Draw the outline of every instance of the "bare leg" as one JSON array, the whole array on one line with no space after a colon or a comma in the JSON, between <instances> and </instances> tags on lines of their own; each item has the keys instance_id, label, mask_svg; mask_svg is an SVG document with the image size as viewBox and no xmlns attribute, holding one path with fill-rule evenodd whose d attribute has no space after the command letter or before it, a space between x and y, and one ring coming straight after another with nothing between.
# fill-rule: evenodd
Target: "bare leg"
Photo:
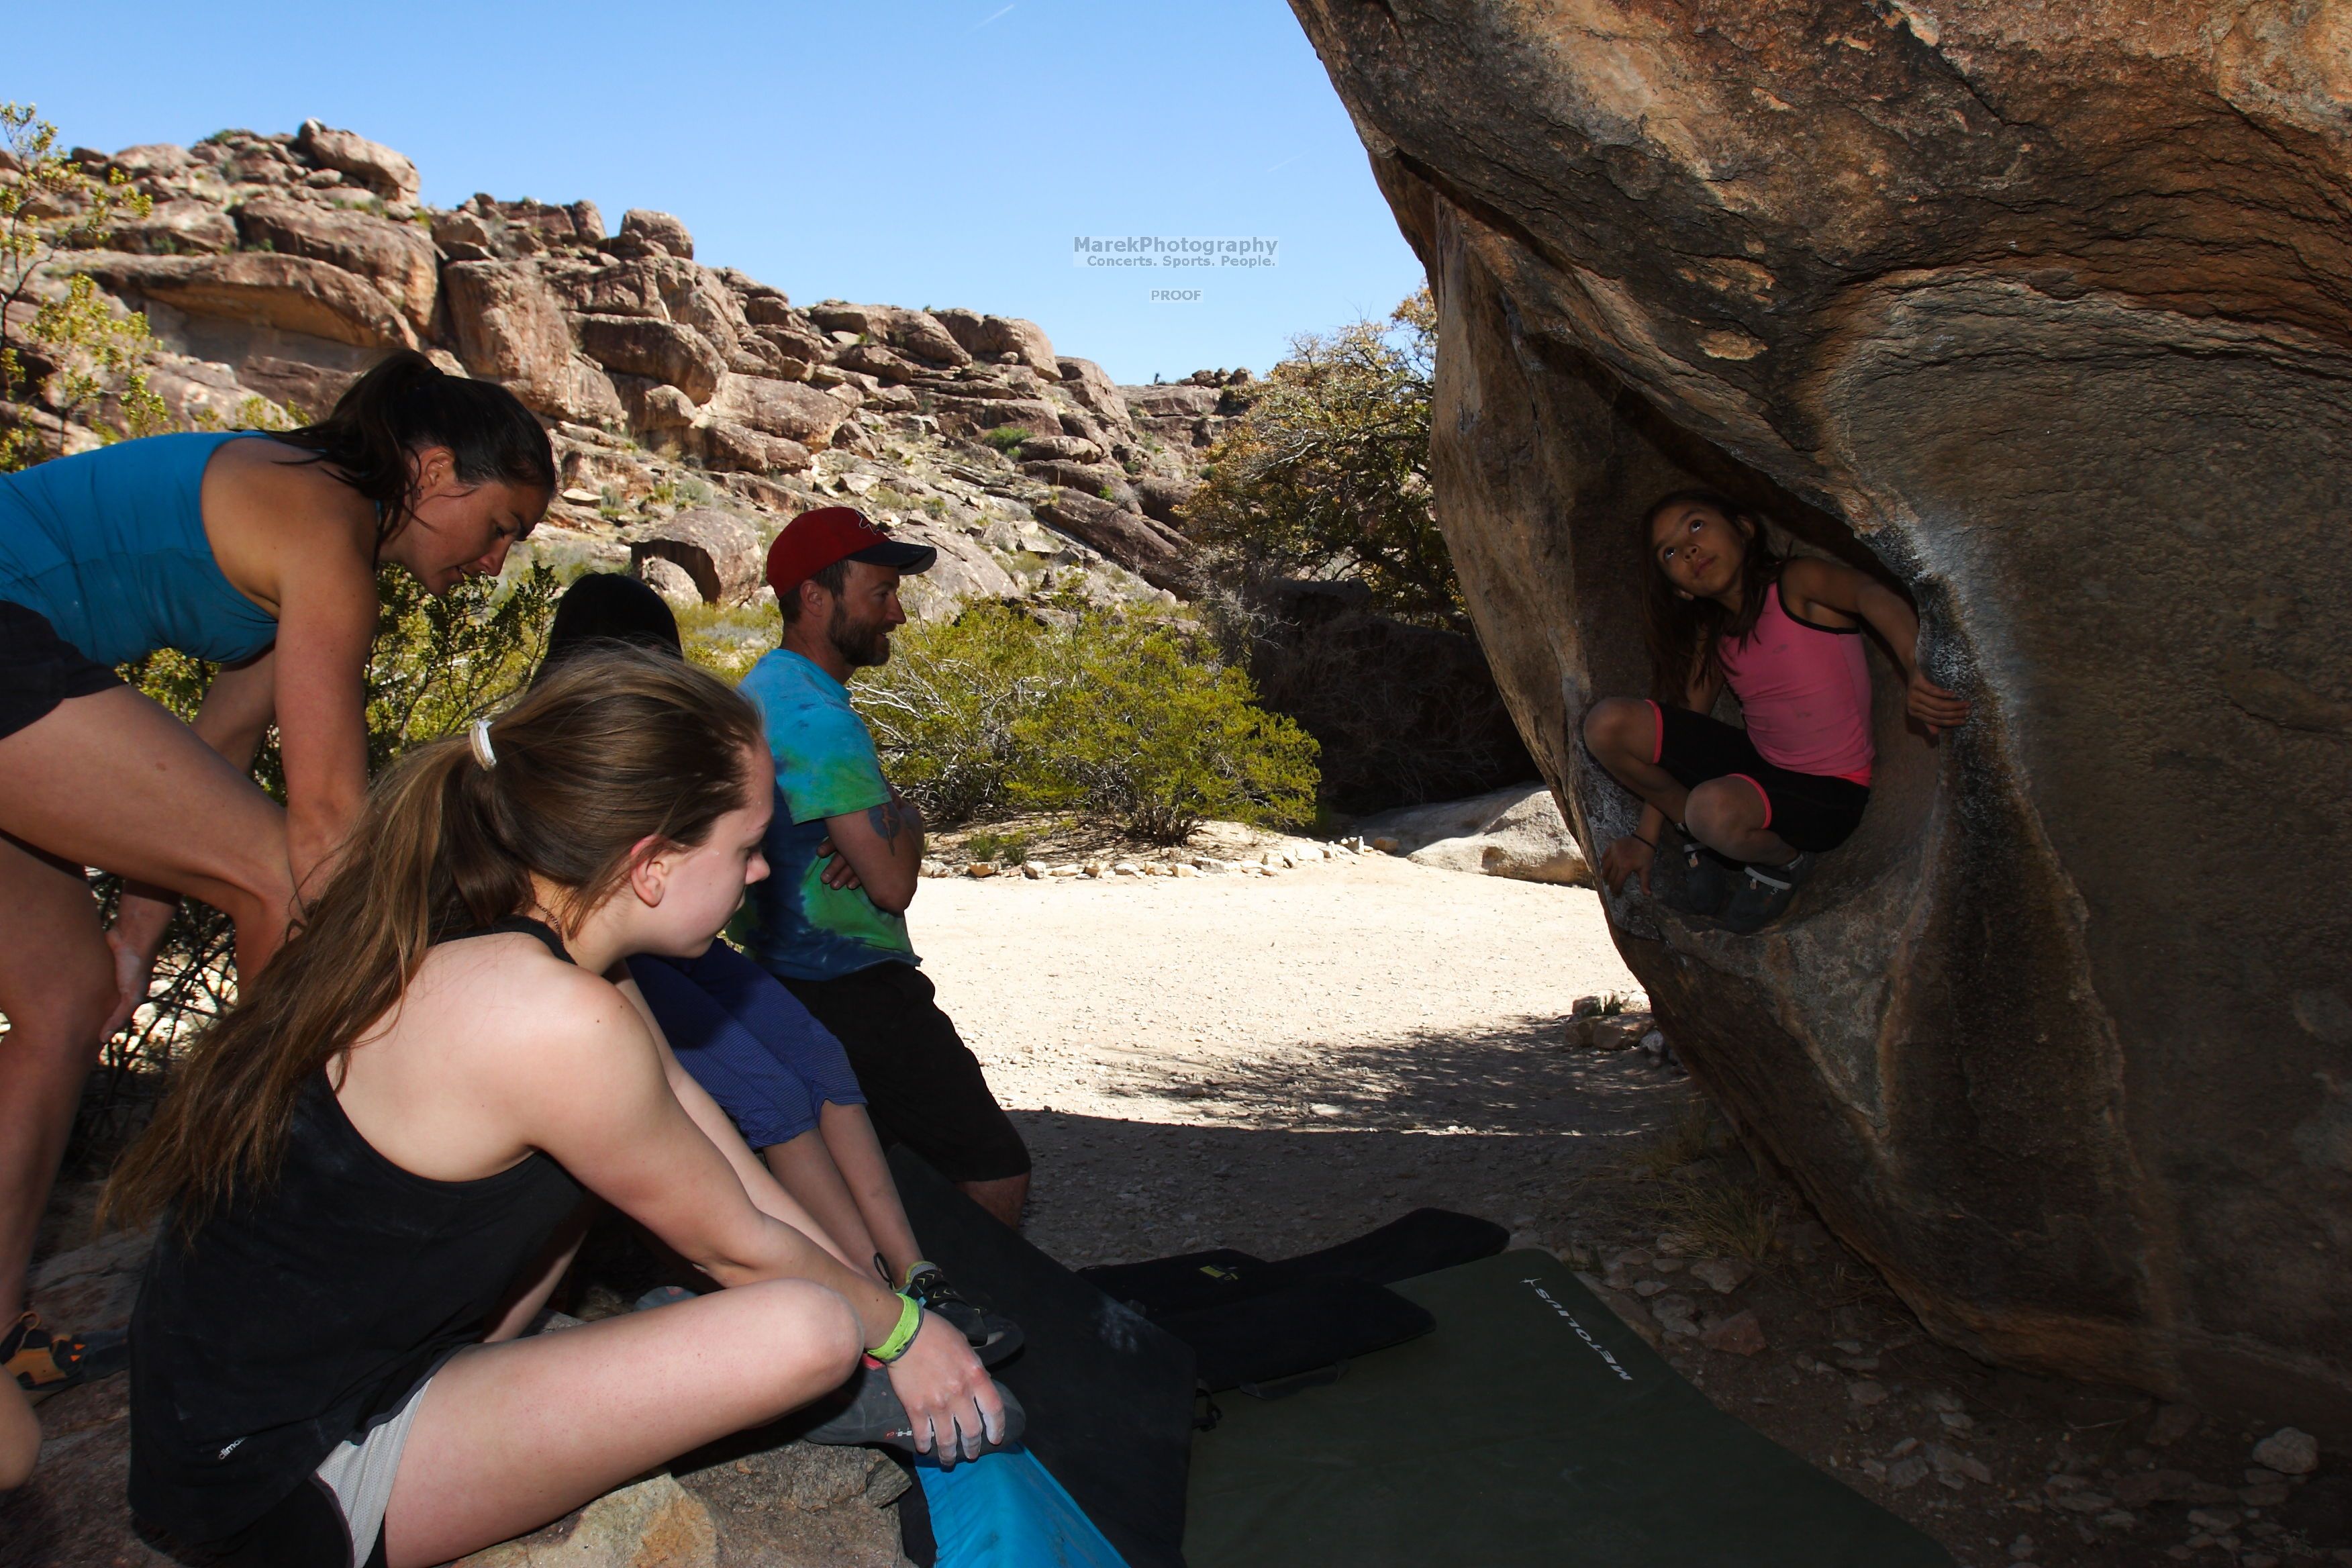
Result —
<instances>
[{"instance_id":1,"label":"bare leg","mask_svg":"<svg viewBox=\"0 0 2352 1568\"><path fill-rule=\"evenodd\" d=\"M894 1277L887 1282L895 1289L904 1282L908 1270L922 1257L868 1112L863 1106L825 1102L820 1109L820 1130L833 1163L853 1196L877 1250Z\"/></svg>"},{"instance_id":2,"label":"bare leg","mask_svg":"<svg viewBox=\"0 0 2352 1568\"><path fill-rule=\"evenodd\" d=\"M673 1457L722 1436L768 1422L839 1385L854 1369L862 1345L858 1319L840 1296L805 1280L779 1280L726 1289L651 1312L624 1315L566 1331L467 1351L446 1364L423 1396L396 1477L385 1521L387 1557L394 1568L426 1568L535 1529Z\"/></svg>"},{"instance_id":3,"label":"bare leg","mask_svg":"<svg viewBox=\"0 0 2352 1568\"><path fill-rule=\"evenodd\" d=\"M961 1190L988 1213L1008 1227L1017 1231L1020 1227L1030 1179L1026 1173L1017 1176L982 1182L969 1182L958 1184Z\"/></svg>"},{"instance_id":4,"label":"bare leg","mask_svg":"<svg viewBox=\"0 0 2352 1568\"><path fill-rule=\"evenodd\" d=\"M835 1163L821 1131L814 1127L790 1140L760 1151L761 1157L786 1192L808 1211L843 1255L854 1260L853 1267L862 1271L873 1269L877 1247L861 1213L861 1206ZM895 1290L899 1281L886 1277L882 1281Z\"/></svg>"},{"instance_id":5,"label":"bare leg","mask_svg":"<svg viewBox=\"0 0 2352 1568\"><path fill-rule=\"evenodd\" d=\"M28 1399L12 1380L0 1380L0 1493L20 1487L29 1477L36 1462L42 1439L41 1428Z\"/></svg>"},{"instance_id":6,"label":"bare leg","mask_svg":"<svg viewBox=\"0 0 2352 1568\"><path fill-rule=\"evenodd\" d=\"M160 705L123 688L66 700L43 718L0 741L0 832L17 842L0 846L0 1009L11 1025L0 1051L0 1301L12 1316L18 1310L31 1244L115 990L112 962L78 868L95 866L205 900L236 920L240 973L255 973L282 941L292 896L281 809Z\"/></svg>"},{"instance_id":7,"label":"bare leg","mask_svg":"<svg viewBox=\"0 0 2352 1568\"><path fill-rule=\"evenodd\" d=\"M1619 783L1664 814L1670 823L1685 822L1687 791L1677 780L1652 760L1657 751L1658 723L1656 713L1647 701L1614 697L1599 701L1588 713L1582 729L1588 750Z\"/></svg>"},{"instance_id":8,"label":"bare leg","mask_svg":"<svg viewBox=\"0 0 2352 1568\"><path fill-rule=\"evenodd\" d=\"M81 874L0 837L0 1012L9 1019L9 1032L0 1038L0 1326L13 1321L21 1310L34 1240L89 1073L100 1049L99 1030L113 1006L116 992L111 956L102 938L90 892Z\"/></svg>"},{"instance_id":9,"label":"bare leg","mask_svg":"<svg viewBox=\"0 0 2352 1568\"><path fill-rule=\"evenodd\" d=\"M210 903L236 921L239 972L255 974L283 941L293 896L282 811L253 783L157 703L125 688L66 700L47 715L0 742L0 830L75 866L93 866Z\"/></svg>"},{"instance_id":10,"label":"bare leg","mask_svg":"<svg viewBox=\"0 0 2352 1568\"><path fill-rule=\"evenodd\" d=\"M1686 827L1700 842L1736 861L1762 866L1782 866L1796 857L1796 849L1763 826L1769 811L1760 791L1742 776L1728 776L1706 781L1689 792Z\"/></svg>"}]
</instances>

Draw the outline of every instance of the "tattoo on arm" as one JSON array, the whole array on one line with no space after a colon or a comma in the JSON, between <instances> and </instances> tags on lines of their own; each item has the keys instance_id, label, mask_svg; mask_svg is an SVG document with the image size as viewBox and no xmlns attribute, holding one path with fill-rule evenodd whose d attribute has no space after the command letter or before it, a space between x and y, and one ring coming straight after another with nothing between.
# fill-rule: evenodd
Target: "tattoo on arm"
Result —
<instances>
[{"instance_id":1,"label":"tattoo on arm","mask_svg":"<svg viewBox=\"0 0 2352 1568\"><path fill-rule=\"evenodd\" d=\"M869 809L867 814L869 825L877 837L887 842L895 840L904 825L904 810L898 799L895 796Z\"/></svg>"}]
</instances>

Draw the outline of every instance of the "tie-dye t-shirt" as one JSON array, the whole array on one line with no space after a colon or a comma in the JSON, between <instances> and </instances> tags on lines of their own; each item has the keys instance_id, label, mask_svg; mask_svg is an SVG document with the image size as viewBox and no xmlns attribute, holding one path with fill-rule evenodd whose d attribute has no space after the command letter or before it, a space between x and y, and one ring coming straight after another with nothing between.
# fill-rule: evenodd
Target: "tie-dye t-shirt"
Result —
<instances>
[{"instance_id":1,"label":"tie-dye t-shirt","mask_svg":"<svg viewBox=\"0 0 2352 1568\"><path fill-rule=\"evenodd\" d=\"M870 734L850 704L845 687L800 654L780 649L760 659L740 688L760 710L777 771L778 801L762 847L772 875L752 887L745 916L735 930L757 962L781 977L814 980L834 978L890 961L917 963L903 917L878 908L859 889L834 889L824 885L816 849L827 836L826 818L866 811L887 801L889 794Z\"/></svg>"}]
</instances>

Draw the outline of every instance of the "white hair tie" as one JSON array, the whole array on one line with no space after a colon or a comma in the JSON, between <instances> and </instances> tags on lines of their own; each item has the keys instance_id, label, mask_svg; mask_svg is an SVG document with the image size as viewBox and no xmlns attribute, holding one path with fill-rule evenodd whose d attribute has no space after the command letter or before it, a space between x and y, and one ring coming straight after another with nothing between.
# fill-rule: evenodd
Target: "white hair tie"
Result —
<instances>
[{"instance_id":1,"label":"white hair tie","mask_svg":"<svg viewBox=\"0 0 2352 1568\"><path fill-rule=\"evenodd\" d=\"M469 728L469 741L472 752L477 763L485 770L494 769L499 763L491 741L489 719L483 718L473 721Z\"/></svg>"}]
</instances>

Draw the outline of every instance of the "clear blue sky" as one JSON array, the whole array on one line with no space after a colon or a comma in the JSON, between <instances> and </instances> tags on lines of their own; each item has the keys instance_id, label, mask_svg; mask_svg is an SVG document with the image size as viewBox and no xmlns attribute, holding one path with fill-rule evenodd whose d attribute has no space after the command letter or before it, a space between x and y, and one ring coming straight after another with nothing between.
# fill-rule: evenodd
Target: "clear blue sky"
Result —
<instances>
[{"instance_id":1,"label":"clear blue sky","mask_svg":"<svg viewBox=\"0 0 2352 1568\"><path fill-rule=\"evenodd\" d=\"M1282 0L835 0L831 3L529 4L414 0L394 6L249 5L231 10L140 0L126 5L31 6L11 18L0 98L36 102L68 142L110 150L143 142L189 142L224 126L289 132L312 116L393 145L418 163L428 202L451 205L478 191L560 202L593 198L614 226L631 205L673 211L691 226L699 260L740 268L804 302L828 297L907 305L960 305L1039 321L1062 352L1094 358L1126 383L1243 363L1263 372L1294 332L1386 311L1421 281L1328 79ZM1255 272L1087 271L1070 265L1074 236L1139 234L1271 237L1278 265ZM1152 287L1200 289L1199 302L1152 303Z\"/></svg>"}]
</instances>

